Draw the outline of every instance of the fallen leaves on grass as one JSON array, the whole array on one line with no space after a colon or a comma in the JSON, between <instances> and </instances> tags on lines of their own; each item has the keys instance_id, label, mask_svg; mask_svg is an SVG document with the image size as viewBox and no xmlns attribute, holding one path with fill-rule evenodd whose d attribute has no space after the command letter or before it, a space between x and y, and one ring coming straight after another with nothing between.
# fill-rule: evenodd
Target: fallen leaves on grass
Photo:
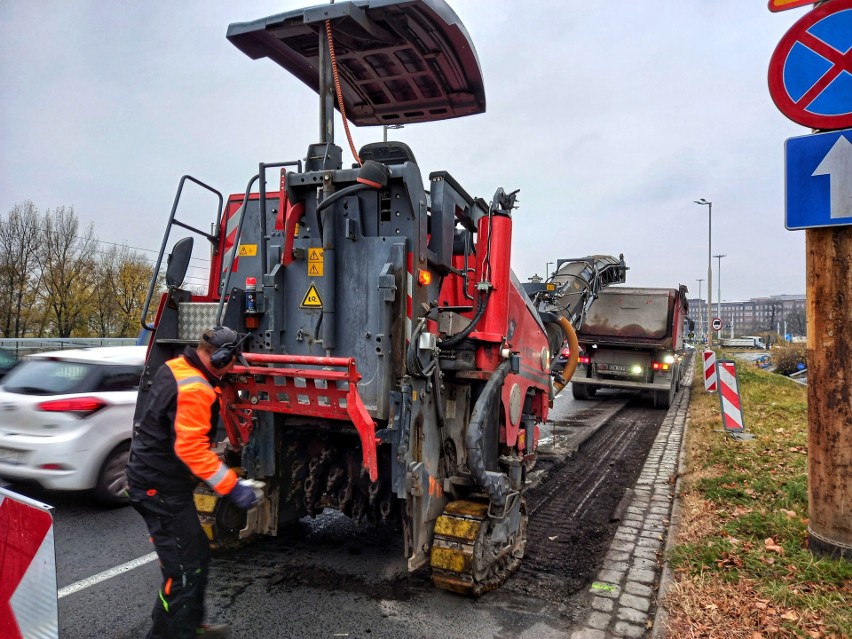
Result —
<instances>
[{"instance_id":1,"label":"fallen leaves on grass","mask_svg":"<svg viewBox=\"0 0 852 639\"><path fill-rule=\"evenodd\" d=\"M770 552L773 552L777 554L782 556L784 555L784 551L783 547L779 546L775 542L772 538L766 538L764 542L765 549Z\"/></svg>"},{"instance_id":2,"label":"fallen leaves on grass","mask_svg":"<svg viewBox=\"0 0 852 639\"><path fill-rule=\"evenodd\" d=\"M735 583L728 583L714 575L692 580L678 580L669 590L662 605L669 611L668 626L668 637L675 638L688 637L696 639L791 639L806 636L816 639L839 639L838 635L826 634L824 628L825 623L816 611L808 610L801 612L775 605L768 599L759 597L753 581L742 579Z\"/></svg>"}]
</instances>

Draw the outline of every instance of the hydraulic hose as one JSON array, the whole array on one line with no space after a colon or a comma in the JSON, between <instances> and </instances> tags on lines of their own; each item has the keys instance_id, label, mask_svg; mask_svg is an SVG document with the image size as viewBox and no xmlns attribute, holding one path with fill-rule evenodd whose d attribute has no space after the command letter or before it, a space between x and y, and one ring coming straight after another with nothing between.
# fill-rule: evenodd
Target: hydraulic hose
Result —
<instances>
[{"instance_id":1,"label":"hydraulic hose","mask_svg":"<svg viewBox=\"0 0 852 639\"><path fill-rule=\"evenodd\" d=\"M476 484L488 494L492 504L502 509L505 505L507 495L511 490L508 476L501 472L488 471L485 466L484 441L484 432L495 417L495 402L500 403L502 384L510 369L511 363L508 359L495 369L485 386L474 407L465 436L465 444L467 451L467 464ZM493 427L497 427L496 422Z\"/></svg>"},{"instance_id":2,"label":"hydraulic hose","mask_svg":"<svg viewBox=\"0 0 852 639\"><path fill-rule=\"evenodd\" d=\"M466 328L459 333L447 339L438 342L439 347L446 350L459 343L466 338L469 334L473 332L484 313L486 309L491 290L490 289L481 295L476 313Z\"/></svg>"},{"instance_id":3,"label":"hydraulic hose","mask_svg":"<svg viewBox=\"0 0 852 639\"><path fill-rule=\"evenodd\" d=\"M557 322L565 333L568 342L569 352L568 360L561 374L562 381L553 382L557 394L561 391L570 380L576 370L579 358L579 345L575 330L569 321L565 317L560 317Z\"/></svg>"}]
</instances>

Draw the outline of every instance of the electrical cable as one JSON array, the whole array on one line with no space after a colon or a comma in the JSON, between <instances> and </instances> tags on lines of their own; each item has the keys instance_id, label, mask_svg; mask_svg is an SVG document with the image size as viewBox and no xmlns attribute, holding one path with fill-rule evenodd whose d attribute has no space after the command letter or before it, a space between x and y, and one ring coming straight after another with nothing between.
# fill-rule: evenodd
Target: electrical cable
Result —
<instances>
[{"instance_id":1,"label":"electrical cable","mask_svg":"<svg viewBox=\"0 0 852 639\"><path fill-rule=\"evenodd\" d=\"M338 69L333 40L331 24L331 20L326 20L325 24L333 76L338 103L342 118L346 136L353 156L359 165L363 164L356 150L349 127L344 104L341 86L339 80Z\"/></svg>"}]
</instances>

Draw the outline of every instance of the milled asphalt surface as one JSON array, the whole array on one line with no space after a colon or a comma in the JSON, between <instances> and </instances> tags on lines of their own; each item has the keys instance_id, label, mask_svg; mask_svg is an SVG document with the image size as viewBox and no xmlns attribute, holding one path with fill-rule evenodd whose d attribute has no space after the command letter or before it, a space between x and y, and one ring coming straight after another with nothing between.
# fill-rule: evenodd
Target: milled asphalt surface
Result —
<instances>
[{"instance_id":1,"label":"milled asphalt surface","mask_svg":"<svg viewBox=\"0 0 852 639\"><path fill-rule=\"evenodd\" d=\"M670 572L663 558L667 542L676 526L677 510L675 505L676 481L679 470L693 375L693 368L689 366L682 382L682 386L666 416L636 484L619 526L595 581L591 585L587 593L590 600L590 611L587 617L571 635L569 639L605 639L611 637L641 638L650 636L657 639L665 636L666 611L659 605L670 582Z\"/></svg>"}]
</instances>

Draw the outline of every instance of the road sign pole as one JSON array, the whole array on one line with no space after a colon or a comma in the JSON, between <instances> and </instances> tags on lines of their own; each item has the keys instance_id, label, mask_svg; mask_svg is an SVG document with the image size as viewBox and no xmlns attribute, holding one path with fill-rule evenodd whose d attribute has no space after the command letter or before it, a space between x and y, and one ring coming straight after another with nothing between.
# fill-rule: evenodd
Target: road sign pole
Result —
<instances>
[{"instance_id":1,"label":"road sign pole","mask_svg":"<svg viewBox=\"0 0 852 639\"><path fill-rule=\"evenodd\" d=\"M787 229L806 228L807 284L808 430L809 543L813 554L852 558L852 424L852 370L848 367L852 354L852 225L852 180L849 169L852 159L852 141L847 130L852 126L852 94L849 90L849 18L852 0L824 1L797 21L783 37L769 61L769 93L781 112L796 123L825 132L787 141ZM802 4L799 0L770 0L770 9Z\"/></svg>"},{"instance_id":2,"label":"road sign pole","mask_svg":"<svg viewBox=\"0 0 852 639\"><path fill-rule=\"evenodd\" d=\"M809 545L813 554L852 559L852 468L852 389L852 369L848 366L852 356L852 227L840 227L806 230L807 288L808 434Z\"/></svg>"}]
</instances>

